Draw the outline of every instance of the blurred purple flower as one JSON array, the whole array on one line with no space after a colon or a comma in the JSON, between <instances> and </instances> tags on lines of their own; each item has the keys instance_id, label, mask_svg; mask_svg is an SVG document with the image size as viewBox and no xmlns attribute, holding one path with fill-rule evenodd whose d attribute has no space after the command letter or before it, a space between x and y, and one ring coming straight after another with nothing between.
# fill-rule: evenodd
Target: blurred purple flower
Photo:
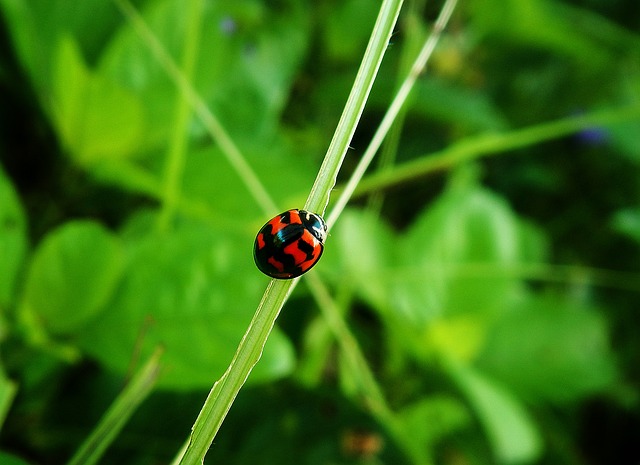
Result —
<instances>
[{"instance_id":1,"label":"blurred purple flower","mask_svg":"<svg viewBox=\"0 0 640 465\"><path fill-rule=\"evenodd\" d=\"M609 133L605 128L599 127L593 127L582 130L575 135L579 141L588 145L601 145L607 142L609 138Z\"/></svg>"},{"instance_id":2,"label":"blurred purple flower","mask_svg":"<svg viewBox=\"0 0 640 465\"><path fill-rule=\"evenodd\" d=\"M231 17L229 16L224 16L226 17L222 18L219 24L220 30L224 33L222 34L231 35L237 31L237 24L235 20Z\"/></svg>"},{"instance_id":3,"label":"blurred purple flower","mask_svg":"<svg viewBox=\"0 0 640 465\"><path fill-rule=\"evenodd\" d=\"M576 133L575 137L577 141L586 145L602 145L608 142L610 135L606 128L599 126L594 126L582 130ZM576 111L574 115L581 115L584 111Z\"/></svg>"}]
</instances>

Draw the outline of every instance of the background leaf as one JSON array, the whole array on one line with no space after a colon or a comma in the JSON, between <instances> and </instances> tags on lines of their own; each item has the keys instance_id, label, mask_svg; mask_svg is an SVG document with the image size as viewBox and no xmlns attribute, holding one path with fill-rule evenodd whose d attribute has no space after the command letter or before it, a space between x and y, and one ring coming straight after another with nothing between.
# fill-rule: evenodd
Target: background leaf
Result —
<instances>
[{"instance_id":1,"label":"background leaf","mask_svg":"<svg viewBox=\"0 0 640 465\"><path fill-rule=\"evenodd\" d=\"M485 370L509 385L522 396L533 401L547 401L559 403L573 401L611 386L616 376L616 369L610 353L606 327L602 317L592 309L581 307L551 296L528 299L498 322L493 329L481 356L480 363Z\"/></svg>"},{"instance_id":2,"label":"background leaf","mask_svg":"<svg viewBox=\"0 0 640 465\"><path fill-rule=\"evenodd\" d=\"M448 368L461 389L466 395L473 406L489 436L497 461L507 463L529 462L542 453L542 439L534 424L533 419L529 416L521 403L506 389L486 378L474 370L463 365L452 364Z\"/></svg>"},{"instance_id":3,"label":"background leaf","mask_svg":"<svg viewBox=\"0 0 640 465\"><path fill-rule=\"evenodd\" d=\"M135 96L115 83L87 69L75 42L69 38L60 39L58 50L54 50L55 60L52 80L55 122L71 155L80 165L91 165L103 159L130 157L138 148L138 142L143 131L142 108Z\"/></svg>"},{"instance_id":4,"label":"background leaf","mask_svg":"<svg viewBox=\"0 0 640 465\"><path fill-rule=\"evenodd\" d=\"M126 234L129 258L122 282L109 305L109 309L91 322L82 334L80 344L85 351L110 369L122 374L126 373L132 361L151 352L158 344L165 348L162 360L164 369L157 385L162 387L176 389L206 388L224 372L251 318L251 309L258 304L265 280L253 267L250 253L252 240L249 235L237 236L236 232L210 228L197 223L185 222L172 235L149 234L136 238L131 226ZM270 340L263 359L251 376L253 381L280 377L292 369L293 351L287 339L276 331Z\"/></svg>"},{"instance_id":5,"label":"background leaf","mask_svg":"<svg viewBox=\"0 0 640 465\"><path fill-rule=\"evenodd\" d=\"M68 223L48 235L35 252L29 268L22 303L23 308L34 315L52 333L70 335L103 310L120 278L123 265L123 255L120 243L112 234L99 224L87 220Z\"/></svg>"},{"instance_id":6,"label":"background leaf","mask_svg":"<svg viewBox=\"0 0 640 465\"><path fill-rule=\"evenodd\" d=\"M18 197L10 181L0 168L0 276L3 276L0 280L0 320L7 307L12 300L18 275L27 247L26 224L26 218Z\"/></svg>"},{"instance_id":7,"label":"background leaf","mask_svg":"<svg viewBox=\"0 0 640 465\"><path fill-rule=\"evenodd\" d=\"M0 451L0 459L4 465L28 465L29 462L27 462L13 455L3 452Z\"/></svg>"}]
</instances>

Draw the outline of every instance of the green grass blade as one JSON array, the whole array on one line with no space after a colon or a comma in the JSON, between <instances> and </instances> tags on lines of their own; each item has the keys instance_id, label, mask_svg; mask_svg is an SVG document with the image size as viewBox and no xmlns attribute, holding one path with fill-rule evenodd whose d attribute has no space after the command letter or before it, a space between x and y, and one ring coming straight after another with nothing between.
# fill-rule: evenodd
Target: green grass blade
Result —
<instances>
[{"instance_id":1,"label":"green grass blade","mask_svg":"<svg viewBox=\"0 0 640 465\"><path fill-rule=\"evenodd\" d=\"M184 99L190 106L212 138L218 145L230 164L236 171L245 185L264 213L268 215L277 210L276 205L256 174L243 155L217 118L211 111L179 67L175 62L135 8L129 0L112 0L138 34L166 72L168 77L175 83Z\"/></svg>"},{"instance_id":2,"label":"green grass blade","mask_svg":"<svg viewBox=\"0 0 640 465\"><path fill-rule=\"evenodd\" d=\"M376 191L416 180L437 171L448 169L461 163L495 155L504 154L516 149L529 146L568 135L594 127L604 127L618 123L632 120L640 117L640 105L635 104L627 106L603 110L583 115L570 117L504 133L486 134L467 138L452 145L443 150L394 167L387 171L373 174L362 179L353 192L353 196L357 197Z\"/></svg>"},{"instance_id":3,"label":"green grass blade","mask_svg":"<svg viewBox=\"0 0 640 465\"><path fill-rule=\"evenodd\" d=\"M161 230L166 230L170 225L179 203L181 191L181 182L187 154L189 133L188 129L191 115L191 107L181 92L176 95L176 108L174 116L173 127L166 158L164 172L163 201L158 221L158 225ZM201 16L203 8L203 0L191 0L185 3L185 13L188 17L182 61L181 70L187 81L191 82L196 62L201 29Z\"/></svg>"},{"instance_id":4,"label":"green grass blade","mask_svg":"<svg viewBox=\"0 0 640 465\"><path fill-rule=\"evenodd\" d=\"M157 348L148 361L133 377L106 412L96 427L68 463L68 465L92 465L98 462L108 447L113 441L136 409L151 391L159 374L160 360L162 349Z\"/></svg>"},{"instance_id":5,"label":"green grass blade","mask_svg":"<svg viewBox=\"0 0 640 465\"><path fill-rule=\"evenodd\" d=\"M424 44L405 79L399 89L370 143L327 219L327 223L330 227L339 216L357 187L367 168L377 152L403 106L412 89L415 82L424 69L456 5L456 0L447 0L443 6L432 32Z\"/></svg>"},{"instance_id":6,"label":"green grass blade","mask_svg":"<svg viewBox=\"0 0 640 465\"><path fill-rule=\"evenodd\" d=\"M384 1L375 24L374 29L350 94L323 162L305 205L305 209L323 214L329 201L330 193L336 183L337 176L356 128L388 44L402 4L402 0Z\"/></svg>"},{"instance_id":7,"label":"green grass blade","mask_svg":"<svg viewBox=\"0 0 640 465\"><path fill-rule=\"evenodd\" d=\"M201 463L235 398L261 355L264 346L281 308L299 280L283 281L272 280L269 284L248 329L239 345L235 355L226 372L213 387L193 427L189 445L180 461L184 465L196 465ZM367 98L394 27L403 0L385 0L382 6L360 68L336 132L305 206L312 211L324 211L343 159Z\"/></svg>"}]
</instances>

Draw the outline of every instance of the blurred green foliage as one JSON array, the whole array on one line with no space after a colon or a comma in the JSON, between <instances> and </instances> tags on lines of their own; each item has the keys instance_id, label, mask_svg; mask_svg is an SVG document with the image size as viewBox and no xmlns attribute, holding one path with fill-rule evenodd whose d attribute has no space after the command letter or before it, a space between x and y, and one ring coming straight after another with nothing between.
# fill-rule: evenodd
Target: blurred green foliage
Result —
<instances>
[{"instance_id":1,"label":"blurred green foliage","mask_svg":"<svg viewBox=\"0 0 640 465\"><path fill-rule=\"evenodd\" d=\"M407 440L397 444L385 423L367 410L341 352L303 281L289 301L245 390L240 395L212 448L207 463L402 464L566 463L575 465L640 461L635 441L640 437L638 309L640 286L640 121L639 117L550 140L542 139L486 160L460 162L437 177L426 171L386 192L380 213L361 195L331 230L324 257L315 270L327 285L355 336ZM255 232L273 212L265 212L195 114L180 125L181 96L166 67L153 52L153 39L142 37L112 2L103 0L0 0L0 86L0 450L0 464L53 464L68 461L136 368L159 346L165 347L156 390L137 411L101 463L168 464L184 441L207 391L225 370L269 280L255 269L250 252ZM177 65L186 67L186 44L196 43L193 70L183 70L281 209L301 207L335 128L373 24L379 1L363 0L204 2L201 15L189 16L183 0L137 0L134 5ZM398 166L474 136L493 135L566 117L640 105L640 9L634 1L474 0L461 3L408 107L395 156ZM440 4L407 2L344 167L344 181L372 135L398 81L403 48L424 37Z\"/></svg>"}]
</instances>

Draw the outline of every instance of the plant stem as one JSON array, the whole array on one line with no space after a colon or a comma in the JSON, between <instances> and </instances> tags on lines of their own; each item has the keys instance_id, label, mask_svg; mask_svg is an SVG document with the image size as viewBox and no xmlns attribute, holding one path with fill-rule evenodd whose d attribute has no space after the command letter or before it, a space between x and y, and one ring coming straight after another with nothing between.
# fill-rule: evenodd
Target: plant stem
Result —
<instances>
[{"instance_id":1,"label":"plant stem","mask_svg":"<svg viewBox=\"0 0 640 465\"><path fill-rule=\"evenodd\" d=\"M159 373L159 363L162 352L162 348L157 348L143 368L136 373L106 412L96 427L68 463L68 465L91 465L98 462L106 450L141 402L146 398L155 384Z\"/></svg>"},{"instance_id":2,"label":"plant stem","mask_svg":"<svg viewBox=\"0 0 640 465\"><path fill-rule=\"evenodd\" d=\"M323 317L338 345L350 372L358 385L359 392L365 404L375 418L387 431L389 435L414 464L422 463L422 455L414 446L415 442L406 435L406 431L395 413L389 406L384 395L377 382L353 334L350 330L326 287L316 273L312 273L307 276L306 283L319 305Z\"/></svg>"},{"instance_id":3,"label":"plant stem","mask_svg":"<svg viewBox=\"0 0 640 465\"><path fill-rule=\"evenodd\" d=\"M423 70L440 37L441 33L446 25L456 5L456 0L447 0L444 5L430 35L413 64L410 71L393 100L382 121L365 152L326 221L330 227L340 215L364 174L405 102L416 80Z\"/></svg>"},{"instance_id":4,"label":"plant stem","mask_svg":"<svg viewBox=\"0 0 640 465\"><path fill-rule=\"evenodd\" d=\"M189 443L179 463L192 465L201 464L215 436L238 393L261 356L263 348L284 303L290 293L295 287L298 281L271 280L248 328L227 370L212 388L193 426Z\"/></svg>"},{"instance_id":5,"label":"plant stem","mask_svg":"<svg viewBox=\"0 0 640 465\"><path fill-rule=\"evenodd\" d=\"M305 209L323 214L329 201L330 193L336 183L337 176L356 128L380 65L397 19L403 0L386 0L381 7L375 26L353 86L324 160L305 204Z\"/></svg>"},{"instance_id":6,"label":"plant stem","mask_svg":"<svg viewBox=\"0 0 640 465\"><path fill-rule=\"evenodd\" d=\"M209 109L205 103L161 43L129 0L112 0L129 22L170 78L178 88L211 137L218 145L222 153L227 159L260 207L267 216L278 209L271 197L262 184L258 177L215 115Z\"/></svg>"},{"instance_id":7,"label":"plant stem","mask_svg":"<svg viewBox=\"0 0 640 465\"><path fill-rule=\"evenodd\" d=\"M282 306L299 280L295 279L286 281L271 280L252 320L226 372L215 384L210 392L200 413L194 424L189 444L180 461L181 465L197 465L201 463L235 398L261 355L264 346ZM382 6L356 79L337 129L306 203L305 208L315 211L324 211L328 202L329 194L335 183L339 169L360 116L387 46L403 0L385 0Z\"/></svg>"},{"instance_id":8,"label":"plant stem","mask_svg":"<svg viewBox=\"0 0 640 465\"><path fill-rule=\"evenodd\" d=\"M358 196L418 179L434 172L444 170L464 162L501 154L508 151L565 136L593 127L608 126L640 117L640 105L635 104L627 106L599 111L584 115L570 117L504 133L485 134L465 139L451 145L443 150L397 166L388 171L373 174L361 180L353 192L353 196Z\"/></svg>"},{"instance_id":9,"label":"plant stem","mask_svg":"<svg viewBox=\"0 0 640 465\"><path fill-rule=\"evenodd\" d=\"M423 42L422 18L424 7L424 0L415 0L403 17L402 26L404 38L398 69L396 92L402 84L404 78L412 66L414 57L419 53L419 48ZM391 168L395 163L401 138L408 105L405 103L396 117L387 135L384 140L378 156L377 171L382 172ZM384 198L384 192L372 192L368 199L367 210L378 215L382 209Z\"/></svg>"},{"instance_id":10,"label":"plant stem","mask_svg":"<svg viewBox=\"0 0 640 465\"><path fill-rule=\"evenodd\" d=\"M176 100L176 108L172 133L166 159L164 178L163 200L162 207L158 220L158 226L160 230L167 230L178 206L180 195L180 185L185 162L188 142L188 127L191 110L189 103L184 97L183 93L178 92ZM186 41L184 47L182 66L182 73L187 81L191 80L196 61L200 36L201 16L203 4L202 0L191 0L186 2L185 14L187 26Z\"/></svg>"}]
</instances>

